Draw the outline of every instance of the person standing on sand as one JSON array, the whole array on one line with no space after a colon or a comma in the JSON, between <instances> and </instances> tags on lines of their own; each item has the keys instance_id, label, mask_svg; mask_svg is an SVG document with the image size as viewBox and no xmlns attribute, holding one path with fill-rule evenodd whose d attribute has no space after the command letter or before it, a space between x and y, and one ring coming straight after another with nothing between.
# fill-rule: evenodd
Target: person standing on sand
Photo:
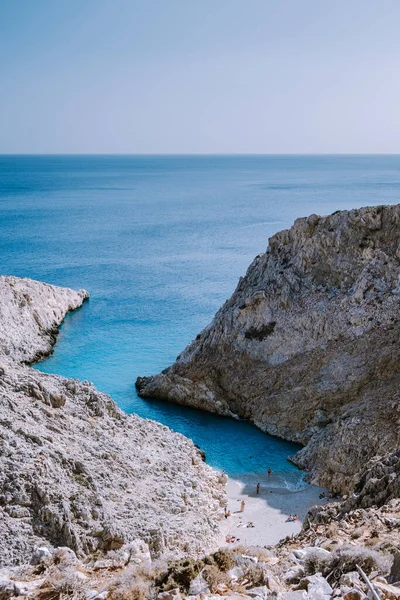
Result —
<instances>
[{"instance_id":1,"label":"person standing on sand","mask_svg":"<svg viewBox=\"0 0 400 600\"><path fill-rule=\"evenodd\" d=\"M241 501L240 512L244 512L245 506L245 501L243 500Z\"/></svg>"},{"instance_id":2,"label":"person standing on sand","mask_svg":"<svg viewBox=\"0 0 400 600\"><path fill-rule=\"evenodd\" d=\"M256 488L256 492L258 496L260 489L260 483L257 483Z\"/></svg>"}]
</instances>

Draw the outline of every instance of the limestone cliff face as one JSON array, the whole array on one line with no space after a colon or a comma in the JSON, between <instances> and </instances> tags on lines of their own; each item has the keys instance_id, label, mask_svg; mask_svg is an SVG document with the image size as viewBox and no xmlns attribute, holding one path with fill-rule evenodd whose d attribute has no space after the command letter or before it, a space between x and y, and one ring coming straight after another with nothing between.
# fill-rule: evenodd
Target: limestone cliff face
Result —
<instances>
[{"instance_id":1,"label":"limestone cliff face","mask_svg":"<svg viewBox=\"0 0 400 600\"><path fill-rule=\"evenodd\" d=\"M51 351L57 327L67 312L79 306L88 295L85 291L76 292L24 279L2 277L0 282L0 567L30 560L34 545L68 546L82 557L118 549L139 537L146 541L155 555L174 549L176 555L210 548L216 543L225 493L217 474L204 464L198 451L190 440L157 423L122 413L110 397L97 391L92 384L41 373L23 364Z\"/></svg>"},{"instance_id":2,"label":"limestone cliff face","mask_svg":"<svg viewBox=\"0 0 400 600\"><path fill-rule=\"evenodd\" d=\"M8 276L0 276L0 297L1 301L0 310L0 355L7 355L20 362L33 362L49 354L56 340L59 325L67 313L81 306L90 295L84 290L75 291L70 289L53 286L32 280Z\"/></svg>"},{"instance_id":3,"label":"limestone cliff face","mask_svg":"<svg viewBox=\"0 0 400 600\"><path fill-rule=\"evenodd\" d=\"M174 365L159 375L136 380L140 395L172 401L227 415L235 414L252 421L266 432L304 444L294 461L310 472L310 480L342 492L353 489L359 471L372 456L393 450L399 442L400 406L399 400L400 296L400 205L371 207L335 213L327 217L312 216L297 220L291 229L280 232L271 238L266 252L256 257L230 299L220 309L213 320L180 355Z\"/></svg>"}]
</instances>

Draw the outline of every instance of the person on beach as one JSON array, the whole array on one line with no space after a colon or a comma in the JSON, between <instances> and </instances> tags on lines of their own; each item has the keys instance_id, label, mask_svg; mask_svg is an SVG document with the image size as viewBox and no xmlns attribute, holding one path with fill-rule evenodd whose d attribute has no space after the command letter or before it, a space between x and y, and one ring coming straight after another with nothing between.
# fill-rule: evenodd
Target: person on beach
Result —
<instances>
[{"instance_id":1,"label":"person on beach","mask_svg":"<svg viewBox=\"0 0 400 600\"><path fill-rule=\"evenodd\" d=\"M244 512L245 506L245 502L243 499L241 502L240 508L240 512Z\"/></svg>"},{"instance_id":2,"label":"person on beach","mask_svg":"<svg viewBox=\"0 0 400 600\"><path fill-rule=\"evenodd\" d=\"M269 466L267 471L268 475L268 478L269 480L272 472L270 467Z\"/></svg>"},{"instance_id":3,"label":"person on beach","mask_svg":"<svg viewBox=\"0 0 400 600\"><path fill-rule=\"evenodd\" d=\"M256 488L256 492L258 496L260 489L260 483L257 483Z\"/></svg>"}]
</instances>

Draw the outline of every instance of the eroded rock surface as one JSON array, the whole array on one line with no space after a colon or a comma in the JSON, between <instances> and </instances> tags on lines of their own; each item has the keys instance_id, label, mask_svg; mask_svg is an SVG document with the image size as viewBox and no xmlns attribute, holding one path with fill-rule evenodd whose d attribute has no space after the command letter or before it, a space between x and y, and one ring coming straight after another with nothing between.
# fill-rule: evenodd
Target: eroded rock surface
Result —
<instances>
[{"instance_id":1,"label":"eroded rock surface","mask_svg":"<svg viewBox=\"0 0 400 600\"><path fill-rule=\"evenodd\" d=\"M396 600L400 599L399 575L399 501L393 501L380 509L355 510L340 516L339 504L319 508L320 514L330 513L329 521L313 518L299 535L287 538L275 546L253 547L237 546L224 548L210 555L180 560L152 561L148 546L138 539L113 551L109 551L103 559L80 561L70 549L63 547L51 550L45 547L36 548L28 565L3 570L0 575L0 598L15 598L21 596L38 600L71 597L84 600L129 600L136 598L163 600L219 600L224 597L233 600L362 600L371 599L370 588L383 600Z\"/></svg>"},{"instance_id":2,"label":"eroded rock surface","mask_svg":"<svg viewBox=\"0 0 400 600\"><path fill-rule=\"evenodd\" d=\"M9 276L0 276L0 355L8 355L18 362L33 362L49 354L56 340L59 325L67 313L81 306L90 295L84 290L75 291L71 289L48 285L48 284L28 279Z\"/></svg>"},{"instance_id":3,"label":"eroded rock surface","mask_svg":"<svg viewBox=\"0 0 400 600\"><path fill-rule=\"evenodd\" d=\"M327 217L312 216L297 220L291 229L280 232L271 238L267 252L256 257L230 299L220 309L213 320L180 355L174 365L159 375L136 380L139 393L143 397L163 399L226 415L236 415L250 420L266 432L301 443L305 446L295 457L295 463L309 471L311 481L343 493L355 488L359 472L371 457L391 452L399 444L400 405L399 401L400 297L400 205L372 207L335 213Z\"/></svg>"},{"instance_id":4,"label":"eroded rock surface","mask_svg":"<svg viewBox=\"0 0 400 600\"><path fill-rule=\"evenodd\" d=\"M176 555L187 552L195 553L214 546L219 532L218 526L225 498L224 486L218 479L218 475L206 465L191 441L160 424L122 413L110 397L96 390L91 383L41 373L23 364L51 351L56 328L68 311L79 306L87 296L85 291L76 292L27 280L8 277L0 279L0 546L0 566L23 563L30 558L34 546L69 547L80 557L117 550L139 537L148 543L153 557L173 549Z\"/></svg>"}]
</instances>

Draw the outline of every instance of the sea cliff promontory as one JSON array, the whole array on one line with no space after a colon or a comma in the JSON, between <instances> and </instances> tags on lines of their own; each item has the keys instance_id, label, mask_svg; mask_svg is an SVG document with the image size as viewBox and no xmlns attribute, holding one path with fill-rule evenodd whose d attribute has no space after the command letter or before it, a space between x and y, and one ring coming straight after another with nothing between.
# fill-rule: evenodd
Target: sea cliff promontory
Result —
<instances>
[{"instance_id":1,"label":"sea cliff promontory","mask_svg":"<svg viewBox=\"0 0 400 600\"><path fill-rule=\"evenodd\" d=\"M371 207L335 213L325 218L315 215L297 220L290 229L279 232L270 239L266 252L256 257L229 300L222 306L213 320L180 355L174 365L154 377L138 377L137 388L141 396L167 400L222 414L249 419L266 432L303 444L304 448L292 459L309 473L309 479L336 492L347 493L353 490L367 461L396 449L400 438L399 366L400 332L400 205Z\"/></svg>"},{"instance_id":2,"label":"sea cliff promontory","mask_svg":"<svg viewBox=\"0 0 400 600\"><path fill-rule=\"evenodd\" d=\"M100 392L90 383L42 373L27 364L50 353L56 339L57 329L67 312L78 308L89 295L84 291L75 291L15 277L0 277L0 567L30 562L35 547L45 547L47 552L57 547L67 547L79 557L98 556L127 547L131 553L133 544L147 544L153 557L174 550L174 556L199 552L215 546L225 497L224 486L215 472L203 462L198 450L190 440L158 423L123 413L109 396Z\"/></svg>"}]
</instances>

